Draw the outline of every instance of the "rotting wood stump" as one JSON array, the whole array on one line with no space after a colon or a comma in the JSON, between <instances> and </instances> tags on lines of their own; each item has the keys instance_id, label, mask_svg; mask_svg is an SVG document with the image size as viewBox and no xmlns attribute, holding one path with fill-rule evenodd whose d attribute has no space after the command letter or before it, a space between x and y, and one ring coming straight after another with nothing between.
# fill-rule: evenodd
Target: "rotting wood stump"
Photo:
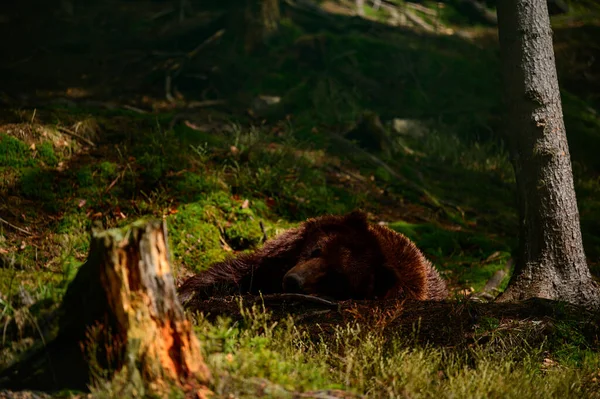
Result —
<instances>
[{"instance_id":1,"label":"rotting wood stump","mask_svg":"<svg viewBox=\"0 0 600 399\"><path fill-rule=\"evenodd\" d=\"M187 391L200 389L210 380L210 373L203 361L199 344L178 300L170 265L165 221L139 221L122 229L92 230L89 256L68 288L60 308L59 325L55 336L46 338L47 345L31 352L19 362L0 374L0 387L50 390L67 388L84 389L98 381L119 379L125 385L133 386L138 395L144 392L167 393L174 385Z\"/></svg>"}]
</instances>

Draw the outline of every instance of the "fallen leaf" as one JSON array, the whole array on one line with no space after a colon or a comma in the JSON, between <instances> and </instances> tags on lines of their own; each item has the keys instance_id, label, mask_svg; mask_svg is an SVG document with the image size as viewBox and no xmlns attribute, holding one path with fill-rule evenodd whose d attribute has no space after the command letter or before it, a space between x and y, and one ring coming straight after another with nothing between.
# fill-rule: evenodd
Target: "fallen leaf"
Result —
<instances>
[{"instance_id":1,"label":"fallen leaf","mask_svg":"<svg viewBox=\"0 0 600 399\"><path fill-rule=\"evenodd\" d=\"M78 204L78 207L81 208L84 206L85 206L85 205L87 201L85 199L81 199Z\"/></svg>"},{"instance_id":2,"label":"fallen leaf","mask_svg":"<svg viewBox=\"0 0 600 399\"><path fill-rule=\"evenodd\" d=\"M247 199L245 199L242 204L241 207L242 209L246 209L249 208L249 200Z\"/></svg>"}]
</instances>

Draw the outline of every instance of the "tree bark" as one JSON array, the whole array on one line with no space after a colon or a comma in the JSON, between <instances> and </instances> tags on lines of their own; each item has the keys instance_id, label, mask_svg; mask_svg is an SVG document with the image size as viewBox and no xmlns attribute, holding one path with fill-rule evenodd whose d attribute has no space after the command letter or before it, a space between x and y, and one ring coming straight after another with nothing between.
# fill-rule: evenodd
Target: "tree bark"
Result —
<instances>
[{"instance_id":1,"label":"tree bark","mask_svg":"<svg viewBox=\"0 0 600 399\"><path fill-rule=\"evenodd\" d=\"M0 386L15 388L60 389L68 388L83 389L100 380L122 381L122 389L135 389L138 394L167 394L172 387L176 386L185 390L202 390L204 385L210 378L210 374L202 359L199 344L178 300L169 262L165 223L158 221L135 223L125 228L103 231L93 230L88 259L68 288L61 306L58 332L57 336L48 346L1 375Z\"/></svg>"},{"instance_id":2,"label":"tree bark","mask_svg":"<svg viewBox=\"0 0 600 399\"><path fill-rule=\"evenodd\" d=\"M248 54L264 44L278 31L279 23L281 17L279 0L245 0L245 5L243 8L243 18L236 17L234 13L233 24L241 24L238 26L233 26L232 30L243 35L244 45L244 49Z\"/></svg>"},{"instance_id":3,"label":"tree bark","mask_svg":"<svg viewBox=\"0 0 600 399\"><path fill-rule=\"evenodd\" d=\"M538 297L597 307L600 303L599 291L592 279L587 265L583 247L570 158L563 119L547 4L545 0L506 0L498 2L497 10L506 107L505 128L517 181L519 214L519 251L514 272L508 288L498 300L509 301Z\"/></svg>"}]
</instances>

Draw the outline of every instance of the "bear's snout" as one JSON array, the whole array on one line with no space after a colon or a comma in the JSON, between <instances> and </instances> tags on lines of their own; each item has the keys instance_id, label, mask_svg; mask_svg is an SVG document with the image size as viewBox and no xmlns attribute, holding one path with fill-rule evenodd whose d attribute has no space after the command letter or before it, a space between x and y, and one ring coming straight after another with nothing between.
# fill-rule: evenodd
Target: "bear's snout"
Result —
<instances>
[{"instance_id":1,"label":"bear's snout","mask_svg":"<svg viewBox=\"0 0 600 399\"><path fill-rule=\"evenodd\" d=\"M327 275L327 266L322 258L314 258L297 264L287 272L283 279L283 287L284 292L292 293L315 294L320 292L319 287L321 284L321 280Z\"/></svg>"},{"instance_id":2,"label":"bear's snout","mask_svg":"<svg viewBox=\"0 0 600 399\"><path fill-rule=\"evenodd\" d=\"M304 279L301 275L294 273L289 273L284 276L283 282L283 288L284 292L293 293L304 293L303 285L304 287Z\"/></svg>"}]
</instances>

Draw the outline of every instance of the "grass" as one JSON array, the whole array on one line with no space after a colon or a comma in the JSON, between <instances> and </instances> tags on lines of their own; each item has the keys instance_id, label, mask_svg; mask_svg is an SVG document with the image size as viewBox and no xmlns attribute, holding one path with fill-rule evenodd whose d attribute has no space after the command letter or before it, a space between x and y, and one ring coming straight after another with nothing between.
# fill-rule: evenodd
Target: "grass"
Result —
<instances>
[{"instance_id":1,"label":"grass","mask_svg":"<svg viewBox=\"0 0 600 399\"><path fill-rule=\"evenodd\" d=\"M575 346L577 336L569 332L567 340L563 340L564 325L535 346L531 346L530 335L535 326L525 324L509 333L496 331L500 324L499 320L483 320L480 335L491 335L486 345L475 345L457 350L415 344L411 336L389 335L376 328L355 324L338 327L323 339L311 339L307 331L289 319L277 325L270 318L270 314L257 307L243 310L244 318L239 324L221 318L212 323L199 316L196 329L202 341L205 359L216 377L215 392L223 397L256 397L261 389L270 397L291 397L291 392L340 389L374 397L436 397L459 398L486 397L528 398L541 397L590 397L597 393L597 370L600 360L596 352ZM550 349L557 354L557 359L547 356ZM560 353L569 353L568 358L562 358Z\"/></svg>"}]
</instances>

